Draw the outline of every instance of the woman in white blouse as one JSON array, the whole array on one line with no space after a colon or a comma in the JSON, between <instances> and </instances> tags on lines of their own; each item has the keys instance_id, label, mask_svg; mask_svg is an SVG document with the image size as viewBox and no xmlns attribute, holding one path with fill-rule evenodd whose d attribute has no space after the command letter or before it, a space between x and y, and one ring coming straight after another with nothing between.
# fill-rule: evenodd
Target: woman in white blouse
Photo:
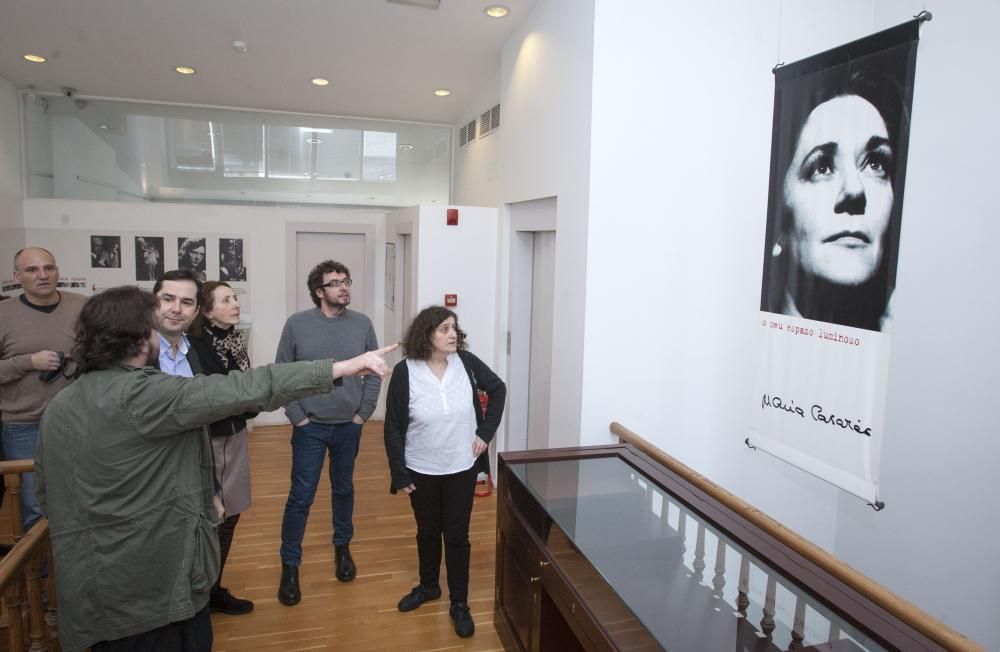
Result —
<instances>
[{"instance_id":1,"label":"woman in white blouse","mask_svg":"<svg viewBox=\"0 0 1000 652\"><path fill-rule=\"evenodd\" d=\"M468 637L474 633L474 623L467 604L470 549L468 536L477 472L487 462L485 452L499 425L505 401L506 388L502 380L479 359L465 350L465 334L458 326L456 313L438 305L423 309L412 322L402 343L406 358L394 367L387 394L384 435L391 476L390 492L404 491L409 496L416 522L420 583L398 602L399 611L407 612L441 596L439 577L443 542L451 606L449 612L459 637ZM485 414L478 393L487 395Z\"/></svg>"}]
</instances>

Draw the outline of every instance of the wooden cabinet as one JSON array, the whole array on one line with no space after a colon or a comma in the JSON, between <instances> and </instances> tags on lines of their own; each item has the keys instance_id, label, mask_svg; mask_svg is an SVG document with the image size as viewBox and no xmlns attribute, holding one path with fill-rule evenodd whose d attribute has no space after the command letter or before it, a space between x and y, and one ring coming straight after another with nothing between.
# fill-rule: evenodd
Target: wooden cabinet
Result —
<instances>
[{"instance_id":1,"label":"wooden cabinet","mask_svg":"<svg viewBox=\"0 0 1000 652\"><path fill-rule=\"evenodd\" d=\"M499 458L495 605L497 626L506 649L522 651L624 650L643 651L729 650L763 652L792 649L860 651L945 649L937 644L715 500L631 446L600 447L500 454Z\"/></svg>"}]
</instances>

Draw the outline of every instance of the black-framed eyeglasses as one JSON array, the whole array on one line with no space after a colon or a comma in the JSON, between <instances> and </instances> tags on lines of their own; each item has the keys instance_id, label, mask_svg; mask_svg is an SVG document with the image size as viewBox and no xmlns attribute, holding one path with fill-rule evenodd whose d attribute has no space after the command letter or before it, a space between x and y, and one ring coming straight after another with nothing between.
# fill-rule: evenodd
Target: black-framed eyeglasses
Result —
<instances>
[{"instance_id":1,"label":"black-framed eyeglasses","mask_svg":"<svg viewBox=\"0 0 1000 652\"><path fill-rule=\"evenodd\" d=\"M327 287L331 288L336 289L342 286L351 287L353 282L351 278L346 278L342 280L334 279L326 283L321 285L320 287Z\"/></svg>"}]
</instances>

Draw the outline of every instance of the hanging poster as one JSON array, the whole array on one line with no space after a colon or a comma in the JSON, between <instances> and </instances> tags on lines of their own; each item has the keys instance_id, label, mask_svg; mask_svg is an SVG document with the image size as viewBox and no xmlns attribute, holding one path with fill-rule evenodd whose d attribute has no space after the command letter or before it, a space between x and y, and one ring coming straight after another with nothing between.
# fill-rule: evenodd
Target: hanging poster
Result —
<instances>
[{"instance_id":1,"label":"hanging poster","mask_svg":"<svg viewBox=\"0 0 1000 652\"><path fill-rule=\"evenodd\" d=\"M244 242L242 238L219 238L219 253L220 257L219 278L223 281L247 281L247 270L244 260Z\"/></svg>"},{"instance_id":2,"label":"hanging poster","mask_svg":"<svg viewBox=\"0 0 1000 652\"><path fill-rule=\"evenodd\" d=\"M920 21L916 20L797 62L776 68L769 194L757 343L751 430L748 443L795 465L874 504L878 504L878 469L885 422L886 389L892 324L892 302L900 236L913 81Z\"/></svg>"},{"instance_id":3,"label":"hanging poster","mask_svg":"<svg viewBox=\"0 0 1000 652\"><path fill-rule=\"evenodd\" d=\"M164 237L136 236L135 241L135 269L137 281L156 281L164 272Z\"/></svg>"},{"instance_id":4,"label":"hanging poster","mask_svg":"<svg viewBox=\"0 0 1000 652\"><path fill-rule=\"evenodd\" d=\"M385 306L391 310L395 310L395 296L394 292L395 288L395 243L385 243L385 280L384 284Z\"/></svg>"},{"instance_id":5,"label":"hanging poster","mask_svg":"<svg viewBox=\"0 0 1000 652\"><path fill-rule=\"evenodd\" d=\"M99 235L90 235L90 255L92 268L121 268L121 236Z\"/></svg>"},{"instance_id":6,"label":"hanging poster","mask_svg":"<svg viewBox=\"0 0 1000 652\"><path fill-rule=\"evenodd\" d=\"M199 238L195 237L188 237L186 238L178 238L178 258L177 269L190 269L202 283L206 281L206 239L203 237Z\"/></svg>"}]
</instances>

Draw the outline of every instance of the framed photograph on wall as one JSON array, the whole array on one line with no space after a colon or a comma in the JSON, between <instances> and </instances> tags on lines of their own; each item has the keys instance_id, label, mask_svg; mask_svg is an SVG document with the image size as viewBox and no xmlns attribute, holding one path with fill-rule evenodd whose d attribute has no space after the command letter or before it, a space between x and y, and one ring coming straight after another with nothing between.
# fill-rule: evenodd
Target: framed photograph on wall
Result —
<instances>
[{"instance_id":1,"label":"framed photograph on wall","mask_svg":"<svg viewBox=\"0 0 1000 652\"><path fill-rule=\"evenodd\" d=\"M244 255L244 240L240 238L219 238L219 279L223 281L247 281L247 270Z\"/></svg>"},{"instance_id":2,"label":"framed photograph on wall","mask_svg":"<svg viewBox=\"0 0 1000 652\"><path fill-rule=\"evenodd\" d=\"M135 268L137 281L154 281L164 273L164 237L138 236L135 239Z\"/></svg>"},{"instance_id":3,"label":"framed photograph on wall","mask_svg":"<svg viewBox=\"0 0 1000 652\"><path fill-rule=\"evenodd\" d=\"M391 310L395 310L395 297L394 293L395 285L395 243L386 243L385 248L385 306Z\"/></svg>"},{"instance_id":4,"label":"framed photograph on wall","mask_svg":"<svg viewBox=\"0 0 1000 652\"><path fill-rule=\"evenodd\" d=\"M200 282L206 282L206 239L203 237L199 238L195 237L178 238L178 256L177 269L188 269L194 272Z\"/></svg>"},{"instance_id":5,"label":"framed photograph on wall","mask_svg":"<svg viewBox=\"0 0 1000 652\"><path fill-rule=\"evenodd\" d=\"M90 256L92 268L121 268L121 236L101 235L90 235Z\"/></svg>"}]
</instances>

